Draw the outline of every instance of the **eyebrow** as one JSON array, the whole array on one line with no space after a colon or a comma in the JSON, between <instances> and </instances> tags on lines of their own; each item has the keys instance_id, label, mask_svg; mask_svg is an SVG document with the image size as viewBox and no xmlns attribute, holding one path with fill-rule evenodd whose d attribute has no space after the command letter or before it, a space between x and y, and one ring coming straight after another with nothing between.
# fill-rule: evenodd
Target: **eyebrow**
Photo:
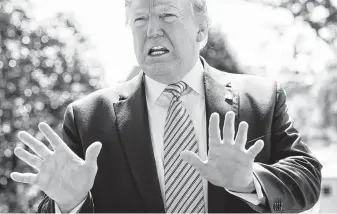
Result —
<instances>
[{"instance_id":1,"label":"eyebrow","mask_svg":"<svg viewBox=\"0 0 337 214\"><path fill-rule=\"evenodd\" d=\"M166 9L173 8L179 11L179 10L175 5L171 4L159 4L155 7L157 8L166 10L165 9L168 10Z\"/></svg>"},{"instance_id":2,"label":"eyebrow","mask_svg":"<svg viewBox=\"0 0 337 214\"><path fill-rule=\"evenodd\" d=\"M175 5L171 4L159 4L155 6L156 10L168 11L169 10L173 8L174 9L178 11L176 12L180 12L178 8ZM133 11L133 15L139 15L141 14L148 13L148 9L147 9L141 8L143 9L136 9L134 13Z\"/></svg>"},{"instance_id":3,"label":"eyebrow","mask_svg":"<svg viewBox=\"0 0 337 214\"><path fill-rule=\"evenodd\" d=\"M148 9L137 9L136 11L131 14L136 15L138 15L146 13L148 13Z\"/></svg>"}]
</instances>

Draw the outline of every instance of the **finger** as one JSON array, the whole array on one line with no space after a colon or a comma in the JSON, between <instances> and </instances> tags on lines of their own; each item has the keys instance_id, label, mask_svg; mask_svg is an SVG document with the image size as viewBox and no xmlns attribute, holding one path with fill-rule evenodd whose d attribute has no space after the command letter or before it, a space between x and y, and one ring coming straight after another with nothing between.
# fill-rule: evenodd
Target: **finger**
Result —
<instances>
[{"instance_id":1,"label":"finger","mask_svg":"<svg viewBox=\"0 0 337 214\"><path fill-rule=\"evenodd\" d=\"M248 127L249 127L247 122L241 122L239 125L238 131L236 135L235 144L237 146L242 150L244 149L247 139Z\"/></svg>"},{"instance_id":2,"label":"finger","mask_svg":"<svg viewBox=\"0 0 337 214\"><path fill-rule=\"evenodd\" d=\"M97 165L97 159L99 154L102 147L102 144L99 142L94 142L88 147L86 151L85 162L90 166L95 168Z\"/></svg>"},{"instance_id":3,"label":"finger","mask_svg":"<svg viewBox=\"0 0 337 214\"><path fill-rule=\"evenodd\" d=\"M248 149L247 153L251 154L254 158L261 152L264 146L264 144L263 140L258 140L257 142Z\"/></svg>"},{"instance_id":4,"label":"finger","mask_svg":"<svg viewBox=\"0 0 337 214\"><path fill-rule=\"evenodd\" d=\"M213 113L212 115L211 113L209 124L209 140L210 148L218 146L221 142L221 138L219 124L219 114L217 113Z\"/></svg>"},{"instance_id":5,"label":"finger","mask_svg":"<svg viewBox=\"0 0 337 214\"><path fill-rule=\"evenodd\" d=\"M228 143L232 144L234 143L235 129L234 125L235 121L235 113L232 111L230 111L226 113L223 129L223 139L224 143Z\"/></svg>"},{"instance_id":6,"label":"finger","mask_svg":"<svg viewBox=\"0 0 337 214\"><path fill-rule=\"evenodd\" d=\"M18 138L26 145L31 149L38 155L45 160L53 153L48 149L48 147L25 131L22 131L18 133Z\"/></svg>"},{"instance_id":7,"label":"finger","mask_svg":"<svg viewBox=\"0 0 337 214\"><path fill-rule=\"evenodd\" d=\"M38 125L39 129L42 133L47 139L53 148L55 150L56 150L63 147L65 143L63 141L53 129L47 124L43 122Z\"/></svg>"},{"instance_id":8,"label":"finger","mask_svg":"<svg viewBox=\"0 0 337 214\"><path fill-rule=\"evenodd\" d=\"M207 169L206 164L206 162L202 161L199 156L195 153L190 151L184 150L186 151L182 151L180 155L181 155L182 159L188 163L192 166L197 170L198 170L200 174L205 174Z\"/></svg>"},{"instance_id":9,"label":"finger","mask_svg":"<svg viewBox=\"0 0 337 214\"><path fill-rule=\"evenodd\" d=\"M32 173L20 173L14 172L10 174L10 176L14 181L22 183L31 184L35 184L36 178L37 180L37 175Z\"/></svg>"},{"instance_id":10,"label":"finger","mask_svg":"<svg viewBox=\"0 0 337 214\"><path fill-rule=\"evenodd\" d=\"M27 163L29 165L33 167L38 170L40 170L42 163L43 163L41 159L34 155L33 155L20 147L18 147L14 149L14 154L23 161Z\"/></svg>"}]
</instances>

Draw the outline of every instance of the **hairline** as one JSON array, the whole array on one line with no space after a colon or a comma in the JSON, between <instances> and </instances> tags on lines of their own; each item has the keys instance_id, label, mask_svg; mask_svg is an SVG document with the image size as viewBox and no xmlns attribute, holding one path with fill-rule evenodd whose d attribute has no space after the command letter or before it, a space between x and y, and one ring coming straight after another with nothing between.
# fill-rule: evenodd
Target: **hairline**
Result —
<instances>
[{"instance_id":1,"label":"hairline","mask_svg":"<svg viewBox=\"0 0 337 214\"><path fill-rule=\"evenodd\" d=\"M193 18L195 18L196 13L202 14L201 15L205 18L207 26L208 29L210 25L210 20L209 18L207 9L206 0L201 0L204 4L202 8L201 9L200 5L196 5L196 1L199 1L197 0L189 0L191 8L191 10ZM125 14L126 20L125 24L128 25L129 23L129 16L127 8L128 8L131 6L132 0L125 0ZM201 42L200 43L200 50L201 50L207 45L208 39L208 34L207 32L206 38Z\"/></svg>"},{"instance_id":2,"label":"hairline","mask_svg":"<svg viewBox=\"0 0 337 214\"><path fill-rule=\"evenodd\" d=\"M189 0L191 8L191 11L194 18L196 14L196 12L201 14L204 15L207 21L207 24L209 24L209 18L207 12L207 6L205 5L203 10L202 11L198 11L198 10L195 5L196 5L196 0ZM127 11L127 7L128 8L130 7L133 0L125 0L126 16L126 25L128 25L129 19L129 15ZM207 0L203 0L205 1Z\"/></svg>"}]
</instances>

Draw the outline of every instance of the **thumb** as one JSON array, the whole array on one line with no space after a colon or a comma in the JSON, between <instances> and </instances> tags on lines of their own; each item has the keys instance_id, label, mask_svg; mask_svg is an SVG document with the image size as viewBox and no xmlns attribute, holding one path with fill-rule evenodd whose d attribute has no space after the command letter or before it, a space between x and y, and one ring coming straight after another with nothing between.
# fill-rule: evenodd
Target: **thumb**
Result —
<instances>
[{"instance_id":1,"label":"thumb","mask_svg":"<svg viewBox=\"0 0 337 214\"><path fill-rule=\"evenodd\" d=\"M203 162L197 154L193 152L185 150L186 151L182 151L181 154L182 159L195 168L199 173L204 174L206 173L206 162Z\"/></svg>"},{"instance_id":2,"label":"thumb","mask_svg":"<svg viewBox=\"0 0 337 214\"><path fill-rule=\"evenodd\" d=\"M264 146L264 141L262 140L258 140L258 141L248 149L247 153L249 153L255 158L262 150Z\"/></svg>"},{"instance_id":3,"label":"thumb","mask_svg":"<svg viewBox=\"0 0 337 214\"><path fill-rule=\"evenodd\" d=\"M102 147L102 144L99 142L94 142L87 148L85 158L86 163L92 166L96 166L97 162L97 159L99 154Z\"/></svg>"}]
</instances>

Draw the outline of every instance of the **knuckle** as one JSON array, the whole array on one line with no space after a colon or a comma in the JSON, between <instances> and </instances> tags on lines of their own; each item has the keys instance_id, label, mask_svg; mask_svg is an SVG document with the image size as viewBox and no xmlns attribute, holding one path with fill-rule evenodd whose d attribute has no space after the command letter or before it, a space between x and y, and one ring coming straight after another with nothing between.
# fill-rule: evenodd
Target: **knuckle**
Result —
<instances>
[{"instance_id":1,"label":"knuckle","mask_svg":"<svg viewBox=\"0 0 337 214\"><path fill-rule=\"evenodd\" d=\"M225 139L225 137L229 137L229 138L234 135L235 132L234 129L228 128L225 127L223 131L224 137Z\"/></svg>"},{"instance_id":2,"label":"knuckle","mask_svg":"<svg viewBox=\"0 0 337 214\"><path fill-rule=\"evenodd\" d=\"M233 144L233 146L235 142L233 141L235 140L230 137L225 135L224 134L223 143L228 144Z\"/></svg>"},{"instance_id":3,"label":"knuckle","mask_svg":"<svg viewBox=\"0 0 337 214\"><path fill-rule=\"evenodd\" d=\"M210 136L209 139L211 143L216 143L220 141L216 136Z\"/></svg>"},{"instance_id":4,"label":"knuckle","mask_svg":"<svg viewBox=\"0 0 337 214\"><path fill-rule=\"evenodd\" d=\"M254 159L255 158L255 154L254 154L251 152L247 152L246 155L247 155L249 159Z\"/></svg>"},{"instance_id":5,"label":"knuckle","mask_svg":"<svg viewBox=\"0 0 337 214\"><path fill-rule=\"evenodd\" d=\"M229 140L225 140L224 138L223 143L223 144L228 145L226 144L231 144L233 143Z\"/></svg>"},{"instance_id":6,"label":"knuckle","mask_svg":"<svg viewBox=\"0 0 337 214\"><path fill-rule=\"evenodd\" d=\"M85 162L83 165L83 167L87 167L85 168L96 171L98 170L98 166L97 163L93 163Z\"/></svg>"}]
</instances>

